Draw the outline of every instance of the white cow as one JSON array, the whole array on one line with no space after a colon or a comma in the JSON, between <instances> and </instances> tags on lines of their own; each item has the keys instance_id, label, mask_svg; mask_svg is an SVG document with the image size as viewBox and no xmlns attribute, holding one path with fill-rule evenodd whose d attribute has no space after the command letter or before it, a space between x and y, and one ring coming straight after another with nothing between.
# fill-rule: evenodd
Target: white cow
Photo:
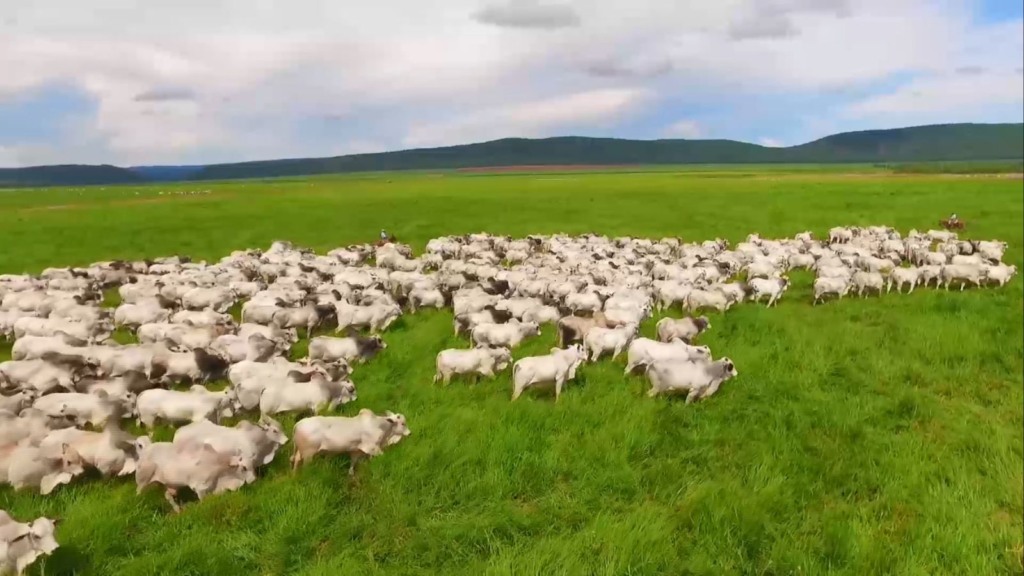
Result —
<instances>
[{"instance_id":1,"label":"white cow","mask_svg":"<svg viewBox=\"0 0 1024 576\"><path fill-rule=\"evenodd\" d=\"M42 495L46 495L62 484L66 484L84 472L82 459L75 449L65 444L61 448L59 456L54 458L42 451L40 447L22 443L16 447L4 457L0 456L0 481L8 483L16 490L28 487L36 487Z\"/></svg>"},{"instance_id":2,"label":"white cow","mask_svg":"<svg viewBox=\"0 0 1024 576\"><path fill-rule=\"evenodd\" d=\"M210 391L200 385L193 385L187 392L159 389L146 390L137 396L137 411L139 424L149 428L153 427L158 419L174 423L194 422L206 419L218 422L221 417L231 417L234 413L235 400L230 390L218 392Z\"/></svg>"},{"instance_id":3,"label":"white cow","mask_svg":"<svg viewBox=\"0 0 1024 576\"><path fill-rule=\"evenodd\" d=\"M95 394L71 392L50 394L40 397L33 403L33 407L53 418L67 417L80 424L88 423L95 427L105 426L109 421L116 421L126 412L125 408L118 399L109 397L104 391L99 391ZM126 400L131 403L134 395L130 395Z\"/></svg>"},{"instance_id":4,"label":"white cow","mask_svg":"<svg viewBox=\"0 0 1024 576\"><path fill-rule=\"evenodd\" d=\"M540 334L539 324L512 320L504 324L479 324L471 330L471 343L476 346L504 347L511 349L516 347L528 336Z\"/></svg>"},{"instance_id":5,"label":"white cow","mask_svg":"<svg viewBox=\"0 0 1024 576\"><path fill-rule=\"evenodd\" d=\"M826 295L836 295L841 299L849 292L853 285L849 277L844 278L840 277L820 277L815 279L813 284L814 296L814 300L812 305L816 305L818 302L823 300Z\"/></svg>"},{"instance_id":6,"label":"white cow","mask_svg":"<svg viewBox=\"0 0 1024 576\"><path fill-rule=\"evenodd\" d=\"M852 283L857 289L858 296L864 297L867 290L874 290L877 294L881 294L885 284L885 278L878 272L870 272L857 270L851 278Z\"/></svg>"},{"instance_id":7,"label":"white cow","mask_svg":"<svg viewBox=\"0 0 1024 576\"><path fill-rule=\"evenodd\" d=\"M772 279L756 278L748 281L748 285L751 291L751 295L752 301L757 302L763 299L767 298L767 308L776 305L778 300L787 289L789 285L789 280L785 277L770 278Z\"/></svg>"},{"instance_id":8,"label":"white cow","mask_svg":"<svg viewBox=\"0 0 1024 576\"><path fill-rule=\"evenodd\" d=\"M962 291L968 282L980 287L985 278L986 270L980 266L974 265L964 265L950 264L942 268L940 276L944 287L947 291L951 283L958 281L960 282L960 290Z\"/></svg>"},{"instance_id":9,"label":"white cow","mask_svg":"<svg viewBox=\"0 0 1024 576\"><path fill-rule=\"evenodd\" d=\"M1001 287L1011 280L1013 276L1017 273L1017 267L1014 265L999 264L987 267L985 275L987 281L990 282L996 283Z\"/></svg>"},{"instance_id":10,"label":"white cow","mask_svg":"<svg viewBox=\"0 0 1024 576\"><path fill-rule=\"evenodd\" d=\"M509 348L493 348L482 347L465 350L461 349L447 349L437 354L435 362L436 370L434 382L443 381L444 385L448 385L453 375L474 374L488 378L494 377L495 373L506 369L511 361L511 354Z\"/></svg>"},{"instance_id":11,"label":"white cow","mask_svg":"<svg viewBox=\"0 0 1024 576\"><path fill-rule=\"evenodd\" d=\"M149 484L156 483L164 486L166 499L176 513L181 511L175 498L179 489L187 487L193 490L200 501L208 495L239 489L254 474L241 454L223 455L211 446L204 444L191 444L179 446L169 442L159 442L147 445L140 450L136 472L137 493L141 493Z\"/></svg>"},{"instance_id":12,"label":"white cow","mask_svg":"<svg viewBox=\"0 0 1024 576\"><path fill-rule=\"evenodd\" d=\"M271 463L279 448L289 441L279 422L263 415L256 424L243 420L234 427L221 426L205 420L189 424L176 430L171 443L181 446L190 443L202 443L210 446L223 455L239 454L247 463L247 469L254 472L258 468ZM251 482L257 478L252 474L246 481Z\"/></svg>"},{"instance_id":13,"label":"white cow","mask_svg":"<svg viewBox=\"0 0 1024 576\"><path fill-rule=\"evenodd\" d=\"M713 362L667 361L660 361L648 365L646 374L652 385L647 396L653 397L666 392L687 392L686 403L709 397L717 391L722 382L738 375L733 362L727 356Z\"/></svg>"},{"instance_id":14,"label":"white cow","mask_svg":"<svg viewBox=\"0 0 1024 576\"><path fill-rule=\"evenodd\" d=\"M354 384L346 380L331 380L320 374L313 373L308 382L297 382L289 378L267 382L259 400L260 411L264 416L286 412L316 412L325 406L332 411L339 405L354 401L357 397Z\"/></svg>"},{"instance_id":15,"label":"white cow","mask_svg":"<svg viewBox=\"0 0 1024 576\"><path fill-rule=\"evenodd\" d=\"M386 447L396 444L410 434L404 415L389 411L382 415L377 415L368 409L361 409L356 417L337 417L317 416L304 418L296 423L293 432L293 443L294 451L291 460L293 470L319 453L323 452L339 454L348 454L350 458L349 475L354 474L357 463L361 459L380 455Z\"/></svg>"},{"instance_id":16,"label":"white cow","mask_svg":"<svg viewBox=\"0 0 1024 576\"><path fill-rule=\"evenodd\" d=\"M555 383L556 402L559 398L564 383L575 378L577 368L586 360L586 352L580 344L574 344L565 349L552 348L549 355L522 358L513 365L513 386L512 401L516 400L526 388L544 384Z\"/></svg>"},{"instance_id":17,"label":"white cow","mask_svg":"<svg viewBox=\"0 0 1024 576\"><path fill-rule=\"evenodd\" d=\"M681 319L677 319L666 317L660 320L656 325L656 331L659 341L664 342L669 342L675 339L679 339L687 343L691 343L698 335L711 328L710 322L706 316L694 317L686 317Z\"/></svg>"},{"instance_id":18,"label":"white cow","mask_svg":"<svg viewBox=\"0 0 1024 576\"><path fill-rule=\"evenodd\" d=\"M5 512L0 509L0 574L14 574L22 576L25 572L39 557L51 555L59 546L55 538L55 532L57 521L43 517L38 518L30 523L18 523Z\"/></svg>"},{"instance_id":19,"label":"white cow","mask_svg":"<svg viewBox=\"0 0 1024 576\"><path fill-rule=\"evenodd\" d=\"M894 284L898 293L902 293L902 289L904 285L909 285L909 289L908 294L913 292L914 288L921 279L921 270L916 267L897 267L890 272L887 283L886 292L889 293Z\"/></svg>"},{"instance_id":20,"label":"white cow","mask_svg":"<svg viewBox=\"0 0 1024 576\"><path fill-rule=\"evenodd\" d=\"M138 438L133 437L114 426L107 426L102 432L87 431L74 428L67 428L50 432L39 444L41 451L48 456L55 458L59 456L65 446L70 446L80 455L83 464L96 469L104 476L122 476L134 473L136 466Z\"/></svg>"},{"instance_id":21,"label":"white cow","mask_svg":"<svg viewBox=\"0 0 1024 576\"><path fill-rule=\"evenodd\" d=\"M710 360L711 356L710 349L706 346L692 346L681 340L675 340L665 343L645 338L638 338L631 343L628 349L628 362L623 374L629 375L636 368L649 365L656 361L679 360L689 360L693 361Z\"/></svg>"},{"instance_id":22,"label":"white cow","mask_svg":"<svg viewBox=\"0 0 1024 576\"><path fill-rule=\"evenodd\" d=\"M695 289L688 294L685 304L687 310L694 312L706 308L712 308L720 312L725 312L732 306L733 302L722 293L718 291Z\"/></svg>"},{"instance_id":23,"label":"white cow","mask_svg":"<svg viewBox=\"0 0 1024 576\"><path fill-rule=\"evenodd\" d=\"M602 353L610 352L612 360L616 359L635 337L638 329L637 323L614 328L594 327L588 330L584 338L584 349L591 355L591 360L596 362Z\"/></svg>"}]
</instances>

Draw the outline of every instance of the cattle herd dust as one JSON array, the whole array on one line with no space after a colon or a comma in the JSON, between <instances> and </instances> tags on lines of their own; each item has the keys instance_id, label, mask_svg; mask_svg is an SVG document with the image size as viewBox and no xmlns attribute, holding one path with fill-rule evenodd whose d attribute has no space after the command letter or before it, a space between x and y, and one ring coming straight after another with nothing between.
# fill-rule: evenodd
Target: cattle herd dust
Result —
<instances>
[{"instance_id":1,"label":"cattle herd dust","mask_svg":"<svg viewBox=\"0 0 1024 576\"><path fill-rule=\"evenodd\" d=\"M437 353L435 382L449 383L453 377L493 378L511 366L511 399L541 385L554 386L556 401L583 363L626 354L625 373L642 372L650 382L649 395L682 394L687 403L708 398L739 372L733 361L696 342L711 323L701 310L726 311L745 302L776 306L789 287L788 270L813 270L813 306L834 299L927 287L1003 286L1017 271L1001 262L1006 242L961 240L951 231L909 232L905 237L890 227L834 227L825 241L805 232L788 239L765 239L753 234L734 247L721 238L700 243L596 236L534 235L520 239L482 234L433 238L419 258L404 244L348 246L320 255L279 240L267 250L236 251L213 264L176 256L138 262L100 262L84 268L50 268L37 275L0 275L0 333L13 341L12 360L0 365L0 482L48 494L92 468L105 476L134 476L139 492L157 483L176 512L178 491L186 487L202 498L251 484L289 438L274 417L282 413L310 414L293 427L291 465L294 470L320 453L349 455L351 475L360 461L381 455L411 433L403 414L363 409L351 417L315 415L357 399L358 366L388 351L381 334L401 315L427 308L451 308L455 333L468 336L468 346ZM55 549L54 522L44 517L23 524L0 510L0 569L19 570ZM512 360L511 350L539 332L542 324L555 324L560 345L544 355ZM134 420L147 431L160 422L178 425L171 442L155 442L147 435L135 436L123 427L123 420ZM658 321L653 338L641 337L640 324L655 311L679 308L690 315ZM334 335L311 337L307 358L288 360L294 343L314 330L334 330ZM109 338L117 327L133 330L137 343L120 345ZM101 306L103 290L117 288L121 302L114 311ZM219 425L220 418L252 414L233 427ZM240 323L226 312L241 301Z\"/></svg>"}]
</instances>

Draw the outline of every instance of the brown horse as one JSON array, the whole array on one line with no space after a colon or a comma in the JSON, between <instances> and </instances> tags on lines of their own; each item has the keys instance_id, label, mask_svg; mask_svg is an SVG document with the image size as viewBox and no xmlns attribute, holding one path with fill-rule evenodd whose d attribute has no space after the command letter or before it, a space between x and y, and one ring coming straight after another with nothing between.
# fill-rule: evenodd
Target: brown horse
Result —
<instances>
[{"instance_id":1,"label":"brown horse","mask_svg":"<svg viewBox=\"0 0 1024 576\"><path fill-rule=\"evenodd\" d=\"M963 230L966 224L960 219L955 220L949 219L945 219L939 221L940 226L947 230Z\"/></svg>"}]
</instances>

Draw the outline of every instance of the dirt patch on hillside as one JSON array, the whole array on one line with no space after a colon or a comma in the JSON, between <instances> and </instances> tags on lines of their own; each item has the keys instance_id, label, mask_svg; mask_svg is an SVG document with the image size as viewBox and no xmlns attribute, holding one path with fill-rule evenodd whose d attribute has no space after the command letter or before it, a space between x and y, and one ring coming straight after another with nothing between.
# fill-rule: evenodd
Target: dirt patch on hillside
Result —
<instances>
[{"instance_id":1,"label":"dirt patch on hillside","mask_svg":"<svg viewBox=\"0 0 1024 576\"><path fill-rule=\"evenodd\" d=\"M465 173L513 173L583 171L598 171L619 169L626 168L633 168L633 166L627 165L521 165L517 166L505 166L461 168L455 171Z\"/></svg>"}]
</instances>

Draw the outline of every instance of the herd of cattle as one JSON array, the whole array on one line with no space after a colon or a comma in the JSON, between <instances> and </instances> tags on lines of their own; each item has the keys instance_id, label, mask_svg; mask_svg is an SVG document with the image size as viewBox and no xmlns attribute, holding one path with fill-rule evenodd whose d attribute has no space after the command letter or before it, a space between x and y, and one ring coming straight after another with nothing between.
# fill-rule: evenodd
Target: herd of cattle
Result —
<instances>
[{"instance_id":1,"label":"herd of cattle","mask_svg":"<svg viewBox=\"0 0 1024 576\"><path fill-rule=\"evenodd\" d=\"M138 491L158 483L177 512L177 490L188 487L201 498L250 484L289 439L274 416L286 412L309 414L292 429L293 469L320 452L348 454L350 475L359 460L378 455L411 433L402 414L364 409L351 417L315 415L356 399L352 368L388 348L380 334L404 313L427 308L452 308L454 333L469 335L470 347L437 353L435 382L463 375L490 378L512 365L512 400L534 386L554 385L556 400L584 362L626 354L625 374L642 370L651 384L649 395L684 392L687 403L709 397L738 372L729 357L713 359L709 348L694 342L711 324L701 310L725 311L745 300L775 306L789 288L788 270L812 269L814 305L829 297L925 286L1005 284L1017 270L1001 262L1006 243L961 241L951 231L910 232L905 238L888 226L833 228L824 242L805 232L790 239L766 240L755 234L735 246L720 238L702 243L596 236L531 236L520 239L480 234L432 239L418 258L403 244L349 246L320 255L277 241L267 250L236 251L213 264L176 257L134 262L100 262L84 268L49 268L37 276L0 275L0 334L13 339L12 360L0 365L0 480L16 488L33 487L45 495L91 468L110 476L134 475ZM16 542L50 542L30 524L19 524L0 515L0 561L20 570L27 557L49 552L57 543L26 547ZM559 345L548 354L512 361L512 350L547 323L556 324ZM129 418L149 430L159 422L182 424L169 443L131 434L121 426ZM693 315L659 320L655 339L640 337L640 324L654 312L678 305ZM309 335L308 357L294 361L287 358L301 333ZM259 419L221 427L219 419L258 409ZM133 330L137 343L121 345L110 339L116 328ZM117 289L121 303L113 310L103 307L104 290ZM227 312L241 301L240 323ZM218 380L231 383L216 391Z\"/></svg>"}]
</instances>

